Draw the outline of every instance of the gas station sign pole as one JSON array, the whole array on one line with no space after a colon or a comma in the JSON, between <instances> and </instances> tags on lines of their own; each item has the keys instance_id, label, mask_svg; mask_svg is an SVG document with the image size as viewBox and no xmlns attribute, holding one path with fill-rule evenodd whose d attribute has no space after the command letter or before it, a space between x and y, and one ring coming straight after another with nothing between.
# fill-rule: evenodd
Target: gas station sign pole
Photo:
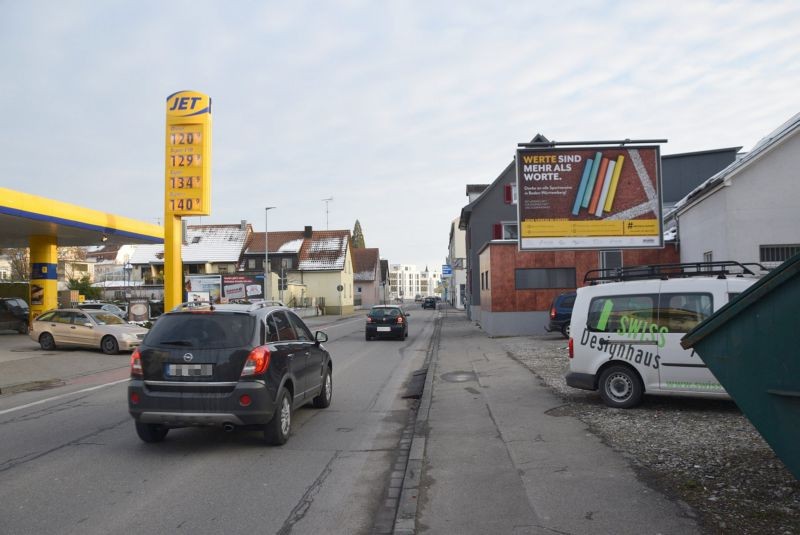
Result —
<instances>
[{"instance_id":1,"label":"gas station sign pole","mask_svg":"<svg viewBox=\"0 0 800 535\"><path fill-rule=\"evenodd\" d=\"M170 310L182 302L184 282L181 252L182 239L181 217L210 215L211 149L211 97L202 93L191 91L180 91L167 97L166 109L165 164L165 225L164 248L164 301L165 311Z\"/></svg>"}]
</instances>

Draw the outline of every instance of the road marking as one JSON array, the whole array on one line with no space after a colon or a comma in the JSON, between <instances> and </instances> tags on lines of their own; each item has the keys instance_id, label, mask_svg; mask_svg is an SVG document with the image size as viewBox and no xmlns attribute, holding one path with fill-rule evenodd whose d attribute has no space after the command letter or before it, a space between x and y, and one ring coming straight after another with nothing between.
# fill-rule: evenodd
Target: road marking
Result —
<instances>
[{"instance_id":1,"label":"road marking","mask_svg":"<svg viewBox=\"0 0 800 535\"><path fill-rule=\"evenodd\" d=\"M8 409L0 410L0 416L13 412L49 402L75 395L84 393L119 384L130 381L128 377L124 379L102 384L72 392L59 395L26 404Z\"/></svg>"}]
</instances>

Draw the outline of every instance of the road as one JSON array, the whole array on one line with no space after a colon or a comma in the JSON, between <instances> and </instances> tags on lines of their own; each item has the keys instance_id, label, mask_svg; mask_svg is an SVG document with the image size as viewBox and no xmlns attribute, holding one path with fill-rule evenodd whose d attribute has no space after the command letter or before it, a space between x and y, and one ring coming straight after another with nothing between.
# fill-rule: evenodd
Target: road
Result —
<instances>
[{"instance_id":1,"label":"road","mask_svg":"<svg viewBox=\"0 0 800 535\"><path fill-rule=\"evenodd\" d=\"M173 429L163 444L146 444L137 439L125 400L128 355L106 357L95 351L61 350L31 359L50 358L53 363L108 358L101 372L71 378L63 387L0 395L0 533L90 533L371 533L392 502L387 500L391 477L397 477L399 446L413 401L403 399L404 387L412 372L422 366L428 349L437 312L411 307L410 336L404 341L365 341L363 315L321 325L319 320L308 321L312 329L324 329L329 335L327 346L334 360L332 406L324 411L306 407L295 412L291 439L284 447L264 447L259 433L245 431L229 433L214 429Z\"/></svg>"}]
</instances>

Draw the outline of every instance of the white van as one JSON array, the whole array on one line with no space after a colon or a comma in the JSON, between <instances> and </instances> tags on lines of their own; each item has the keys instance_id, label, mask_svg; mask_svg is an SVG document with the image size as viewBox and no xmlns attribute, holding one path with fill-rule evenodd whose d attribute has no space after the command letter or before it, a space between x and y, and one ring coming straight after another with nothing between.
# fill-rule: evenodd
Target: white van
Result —
<instances>
[{"instance_id":1,"label":"white van","mask_svg":"<svg viewBox=\"0 0 800 535\"><path fill-rule=\"evenodd\" d=\"M673 395L728 398L727 393L695 352L681 348L680 339L691 329L757 280L757 271L766 271L762 266L732 262L657 265L609 270L596 270L587 274L585 281L593 284L578 289L571 320L569 347L570 369L565 380L570 387L597 391L609 407L628 408L638 405L644 394ZM619 281L598 284L608 280Z\"/></svg>"}]
</instances>

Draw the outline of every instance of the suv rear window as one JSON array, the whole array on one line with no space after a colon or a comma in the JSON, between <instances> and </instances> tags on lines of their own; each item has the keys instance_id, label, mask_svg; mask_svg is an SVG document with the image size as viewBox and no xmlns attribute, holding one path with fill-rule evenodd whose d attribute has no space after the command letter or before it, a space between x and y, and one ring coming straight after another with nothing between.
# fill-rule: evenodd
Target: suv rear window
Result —
<instances>
[{"instance_id":1,"label":"suv rear window","mask_svg":"<svg viewBox=\"0 0 800 535\"><path fill-rule=\"evenodd\" d=\"M153 346L181 346L205 349L214 349L246 346L251 343L253 337L255 318L245 314L218 313L183 313L162 315L155 324L147 336L147 344Z\"/></svg>"}]
</instances>

